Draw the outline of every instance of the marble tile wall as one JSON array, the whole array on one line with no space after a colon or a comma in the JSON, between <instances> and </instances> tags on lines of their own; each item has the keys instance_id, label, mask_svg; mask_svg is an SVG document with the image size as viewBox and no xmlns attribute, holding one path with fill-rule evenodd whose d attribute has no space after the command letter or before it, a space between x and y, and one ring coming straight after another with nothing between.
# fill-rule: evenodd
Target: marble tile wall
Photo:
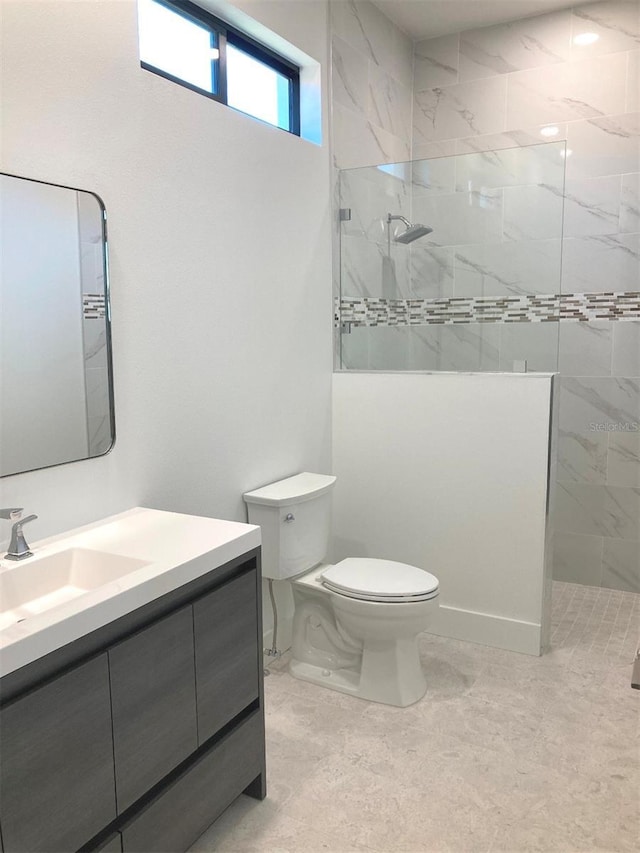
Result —
<instances>
[{"instance_id":1,"label":"marble tile wall","mask_svg":"<svg viewBox=\"0 0 640 853\"><path fill-rule=\"evenodd\" d=\"M343 294L369 299L432 300L437 298L640 292L640 3L607 0L515 22L445 36L413 45L413 108L408 111L405 96L410 80L406 38L368 2L332 2L334 164L340 169L414 159L412 167L352 171L336 189L335 205L353 206L354 218L342 228ZM640 591L640 437L633 425L640 421L640 321L611 322L592 316L588 322L436 325L357 327L342 337L342 364L375 369L511 370L524 358L531 370L561 370L560 425L555 573L559 579ZM562 192L519 166L513 149L546 141L565 141L566 180ZM396 247L389 262L383 216L392 209L412 220L434 224L434 235L409 247ZM412 114L412 132L409 140L402 136L408 114ZM340 257L337 251L334 278L338 294Z\"/></svg>"},{"instance_id":2,"label":"marble tile wall","mask_svg":"<svg viewBox=\"0 0 640 853\"><path fill-rule=\"evenodd\" d=\"M640 4L635 0L609 0L503 25L484 28L416 43L413 140L413 158L510 148L546 139L567 140L564 222L562 292L596 292L608 276L616 281L616 290L640 290L640 206L639 195L640 149ZM511 203L515 210L534 200L533 189L528 200L523 193ZM541 214L528 224L542 232L547 218ZM585 33L591 35L588 44L576 43Z\"/></svg>"},{"instance_id":3,"label":"marble tile wall","mask_svg":"<svg viewBox=\"0 0 640 853\"><path fill-rule=\"evenodd\" d=\"M341 224L343 292L350 295L422 297L447 296L506 295L560 291L562 217L563 213L565 142L556 142L525 147L341 171L339 205L351 210L351 221ZM413 222L426 223L434 232L407 246L389 241L384 216L390 211L401 213ZM399 290L383 292L385 258L396 268ZM391 233L402 230L402 226L393 222Z\"/></svg>"},{"instance_id":4,"label":"marble tile wall","mask_svg":"<svg viewBox=\"0 0 640 853\"><path fill-rule=\"evenodd\" d=\"M640 3L608 0L520 21L449 35L415 44L414 159L502 149L551 138L566 140L566 181L563 218L561 293L596 293L606 290L640 292ZM640 323L594 320L584 323L559 323L560 417L555 574L560 579L640 592ZM506 254L485 245L468 253L469 295L476 295L488 268L495 282L508 281ZM536 251L554 251L539 231ZM529 227L545 228L544 216L530 221ZM539 282L525 282L530 292L538 292ZM520 336L526 328L519 324L510 334ZM536 341L541 357L546 342ZM530 337L538 332L533 325L526 332ZM521 209L527 208L527 198L520 198Z\"/></svg>"},{"instance_id":5,"label":"marble tile wall","mask_svg":"<svg viewBox=\"0 0 640 853\"><path fill-rule=\"evenodd\" d=\"M356 201L352 207L367 211L376 208L375 221L369 216L366 222L353 221L341 246L341 230L337 212L341 204L338 170L408 161L411 157L413 96L413 42L369 0L329 0L331 105L331 125L333 208L335 212L333 235L333 295L339 295L341 251L351 258L354 281L350 283L362 293L368 290L371 270L380 264L386 237L382 223L387 212L406 213L404 205L407 192L403 178L381 175L382 181L373 184L353 174L353 185ZM408 288L409 270L398 266L385 269L385 292L394 286L401 290ZM334 363L340 367L340 338L334 336Z\"/></svg>"},{"instance_id":6,"label":"marble tile wall","mask_svg":"<svg viewBox=\"0 0 640 853\"><path fill-rule=\"evenodd\" d=\"M413 46L411 40L402 32L375 6L367 0L330 0L333 164L340 169L410 160L411 155L413 91Z\"/></svg>"},{"instance_id":7,"label":"marble tile wall","mask_svg":"<svg viewBox=\"0 0 640 853\"><path fill-rule=\"evenodd\" d=\"M412 220L433 226L433 233L410 245L412 294L417 297L508 297L539 293L556 293L560 288L565 142L552 143L415 161L412 188ZM434 262L439 264L439 273L434 277Z\"/></svg>"},{"instance_id":8,"label":"marble tile wall","mask_svg":"<svg viewBox=\"0 0 640 853\"><path fill-rule=\"evenodd\" d=\"M390 166L372 167L341 171L339 178L339 207L351 210L351 219L341 224L340 243L340 272L342 292L365 296L394 298L411 295L411 272L409 251L389 253L389 236L395 228L395 221L390 232L386 221L387 214L409 216L411 208L411 164L401 163Z\"/></svg>"},{"instance_id":9,"label":"marble tile wall","mask_svg":"<svg viewBox=\"0 0 640 853\"><path fill-rule=\"evenodd\" d=\"M565 160L565 142L552 142L538 145L340 171L340 206L351 209L351 219L341 227L343 321L378 325L398 322L404 312L408 325L436 323L455 306L456 320L477 325L460 350L460 332L424 330L411 348L415 359L422 353L428 360L413 366L434 368L433 355L438 352L437 364L457 365L460 370L514 369L514 362L528 361L531 369L556 369L558 330L523 332L520 338L510 330L480 329L478 323L491 319L532 319L539 314L534 295L551 302L540 308L546 320L560 315L561 242ZM412 221L428 224L434 231L407 246L389 240L382 212L396 209ZM599 306L572 302L567 293L562 316L590 317ZM383 300L396 316L384 319L375 300ZM367 368L370 364L343 360L343 366ZM404 338L374 331L376 339L385 334L390 342ZM371 343L377 354L385 353L376 341ZM404 227L393 223L391 234ZM343 354L352 351L346 342ZM616 312L618 301L608 309ZM531 215L543 209L544 216ZM354 305L360 316L354 318Z\"/></svg>"}]
</instances>

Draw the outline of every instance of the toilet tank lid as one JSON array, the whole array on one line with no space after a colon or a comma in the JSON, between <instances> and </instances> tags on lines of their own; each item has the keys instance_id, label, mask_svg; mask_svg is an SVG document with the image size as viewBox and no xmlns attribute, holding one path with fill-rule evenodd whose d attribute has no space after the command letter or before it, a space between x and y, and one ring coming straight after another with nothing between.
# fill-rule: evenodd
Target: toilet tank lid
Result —
<instances>
[{"instance_id":1,"label":"toilet tank lid","mask_svg":"<svg viewBox=\"0 0 640 853\"><path fill-rule=\"evenodd\" d=\"M298 474L243 494L244 502L251 504L285 506L302 502L316 498L332 488L336 480L336 476L304 472Z\"/></svg>"}]
</instances>

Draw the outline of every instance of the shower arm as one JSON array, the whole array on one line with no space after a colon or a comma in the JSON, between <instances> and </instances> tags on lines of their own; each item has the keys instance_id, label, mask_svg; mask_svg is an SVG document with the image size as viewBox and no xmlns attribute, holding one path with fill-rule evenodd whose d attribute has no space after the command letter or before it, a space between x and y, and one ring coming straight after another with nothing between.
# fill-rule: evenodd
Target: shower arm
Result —
<instances>
[{"instance_id":1,"label":"shower arm","mask_svg":"<svg viewBox=\"0 0 640 853\"><path fill-rule=\"evenodd\" d=\"M402 221L404 225L408 228L412 227L412 225L404 216L400 215L393 215L388 212L387 219L387 225L390 226L391 221L397 220Z\"/></svg>"},{"instance_id":2,"label":"shower arm","mask_svg":"<svg viewBox=\"0 0 640 853\"><path fill-rule=\"evenodd\" d=\"M390 259L391 255L391 221L402 221L406 228L410 228L411 224L404 216L400 215L393 215L388 212L386 221L387 229L387 236L388 250L387 254Z\"/></svg>"}]
</instances>

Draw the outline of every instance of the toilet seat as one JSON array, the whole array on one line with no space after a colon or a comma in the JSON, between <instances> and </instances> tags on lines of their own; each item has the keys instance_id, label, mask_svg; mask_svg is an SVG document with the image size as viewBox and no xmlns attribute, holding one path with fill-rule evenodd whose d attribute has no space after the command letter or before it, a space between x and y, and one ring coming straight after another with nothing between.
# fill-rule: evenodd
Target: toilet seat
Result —
<instances>
[{"instance_id":1,"label":"toilet seat","mask_svg":"<svg viewBox=\"0 0 640 853\"><path fill-rule=\"evenodd\" d=\"M322 584L333 592L352 598L376 602L393 603L424 601L439 596L439 581L435 576L415 566L393 561L369 558L347 558L334 565L329 567L321 573Z\"/></svg>"}]
</instances>

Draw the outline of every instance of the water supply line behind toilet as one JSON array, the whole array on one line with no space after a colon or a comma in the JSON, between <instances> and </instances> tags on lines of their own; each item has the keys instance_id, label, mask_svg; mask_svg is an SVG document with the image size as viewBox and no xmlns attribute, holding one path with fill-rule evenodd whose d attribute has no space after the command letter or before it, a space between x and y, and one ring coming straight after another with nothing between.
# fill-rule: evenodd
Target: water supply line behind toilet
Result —
<instances>
[{"instance_id":1,"label":"water supply line behind toilet","mask_svg":"<svg viewBox=\"0 0 640 853\"><path fill-rule=\"evenodd\" d=\"M277 605L273 588L273 579L269 578L267 580L273 615L273 631L271 648L263 650L264 655L276 659L282 656L282 652L277 647L278 616L277 609ZM265 675L269 674L268 670L265 670Z\"/></svg>"},{"instance_id":2,"label":"water supply line behind toilet","mask_svg":"<svg viewBox=\"0 0 640 853\"><path fill-rule=\"evenodd\" d=\"M277 644L278 619L277 604L273 587L273 578L267 578L270 599L272 607L273 619L273 631L271 649L263 649L263 654L276 660L282 656L282 651L278 649ZM284 521L289 523L295 520L292 513L288 513ZM265 670L265 676L269 674L269 670Z\"/></svg>"}]
</instances>

